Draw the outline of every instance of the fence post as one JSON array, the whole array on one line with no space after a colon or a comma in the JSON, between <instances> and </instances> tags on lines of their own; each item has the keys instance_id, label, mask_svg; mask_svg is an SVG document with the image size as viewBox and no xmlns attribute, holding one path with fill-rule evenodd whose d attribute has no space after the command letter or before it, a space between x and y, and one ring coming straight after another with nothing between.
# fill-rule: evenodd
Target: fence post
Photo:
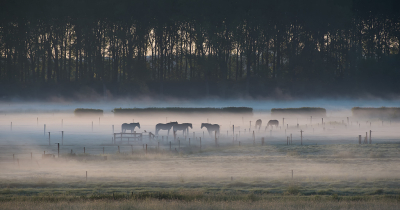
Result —
<instances>
[{"instance_id":1,"label":"fence post","mask_svg":"<svg viewBox=\"0 0 400 210\"><path fill-rule=\"evenodd\" d=\"M50 144L50 132L48 132L49 134L49 146Z\"/></svg>"},{"instance_id":2,"label":"fence post","mask_svg":"<svg viewBox=\"0 0 400 210\"><path fill-rule=\"evenodd\" d=\"M371 137L372 131L370 129L370 133L369 144L371 144Z\"/></svg>"},{"instance_id":3,"label":"fence post","mask_svg":"<svg viewBox=\"0 0 400 210\"><path fill-rule=\"evenodd\" d=\"M254 130L252 136L253 134L253 146L255 146L255 135Z\"/></svg>"},{"instance_id":4,"label":"fence post","mask_svg":"<svg viewBox=\"0 0 400 210\"><path fill-rule=\"evenodd\" d=\"M44 136L46 132L46 124L44 124Z\"/></svg>"}]
</instances>

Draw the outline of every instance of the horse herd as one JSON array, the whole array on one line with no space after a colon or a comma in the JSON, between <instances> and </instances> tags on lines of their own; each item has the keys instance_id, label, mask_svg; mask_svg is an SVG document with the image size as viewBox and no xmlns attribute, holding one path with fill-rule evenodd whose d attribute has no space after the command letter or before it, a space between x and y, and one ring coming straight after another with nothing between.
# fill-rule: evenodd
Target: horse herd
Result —
<instances>
[{"instance_id":1,"label":"horse herd","mask_svg":"<svg viewBox=\"0 0 400 210\"><path fill-rule=\"evenodd\" d=\"M158 135L159 130L168 130L168 136L171 129L175 132L179 131L183 131L183 135L188 134L189 130L189 128L193 129L192 124L190 123L183 123L179 124L178 122L170 122L165 124L161 123L160 123L155 126L155 135ZM214 132L216 132L216 134L220 134L220 125L216 124L204 123L201 124L201 130L204 126L205 127L210 135ZM140 130L140 123L123 123L121 127L122 133L125 133L129 129L132 133L137 126ZM273 127L274 126L278 127L279 123L278 120L269 120L265 129L269 126ZM255 127L259 129L260 129L262 124L262 119L257 119Z\"/></svg>"}]
</instances>

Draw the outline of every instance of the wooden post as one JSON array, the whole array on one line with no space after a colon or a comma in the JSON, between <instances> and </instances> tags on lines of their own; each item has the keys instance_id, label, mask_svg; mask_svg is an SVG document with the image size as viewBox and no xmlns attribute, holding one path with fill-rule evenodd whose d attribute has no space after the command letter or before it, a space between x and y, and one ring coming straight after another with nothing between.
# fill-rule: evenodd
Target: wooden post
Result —
<instances>
[{"instance_id":1,"label":"wooden post","mask_svg":"<svg viewBox=\"0 0 400 210\"><path fill-rule=\"evenodd\" d=\"M370 130L369 145L370 144L372 143L371 138L372 131Z\"/></svg>"},{"instance_id":2,"label":"wooden post","mask_svg":"<svg viewBox=\"0 0 400 210\"><path fill-rule=\"evenodd\" d=\"M44 136L46 132L46 124L44 124Z\"/></svg>"},{"instance_id":3,"label":"wooden post","mask_svg":"<svg viewBox=\"0 0 400 210\"><path fill-rule=\"evenodd\" d=\"M216 130L215 133L215 144L217 147L217 139Z\"/></svg>"},{"instance_id":4,"label":"wooden post","mask_svg":"<svg viewBox=\"0 0 400 210\"><path fill-rule=\"evenodd\" d=\"M301 131L301 146L302 144L302 133L305 132L301 130L300 133Z\"/></svg>"},{"instance_id":5,"label":"wooden post","mask_svg":"<svg viewBox=\"0 0 400 210\"><path fill-rule=\"evenodd\" d=\"M49 134L49 146L50 144L50 132L48 132Z\"/></svg>"},{"instance_id":6,"label":"wooden post","mask_svg":"<svg viewBox=\"0 0 400 210\"><path fill-rule=\"evenodd\" d=\"M361 135L359 135L359 144L361 144Z\"/></svg>"},{"instance_id":7,"label":"wooden post","mask_svg":"<svg viewBox=\"0 0 400 210\"><path fill-rule=\"evenodd\" d=\"M368 144L368 132L366 132L365 140L364 143L367 144Z\"/></svg>"},{"instance_id":8,"label":"wooden post","mask_svg":"<svg viewBox=\"0 0 400 210\"><path fill-rule=\"evenodd\" d=\"M255 146L255 135L254 130L252 136L253 134L253 146Z\"/></svg>"}]
</instances>

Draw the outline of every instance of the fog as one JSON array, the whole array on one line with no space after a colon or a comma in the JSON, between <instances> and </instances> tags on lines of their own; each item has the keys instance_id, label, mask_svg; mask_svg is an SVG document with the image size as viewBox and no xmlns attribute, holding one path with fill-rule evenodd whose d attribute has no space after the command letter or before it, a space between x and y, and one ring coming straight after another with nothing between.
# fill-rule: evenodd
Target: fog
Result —
<instances>
[{"instance_id":1,"label":"fog","mask_svg":"<svg viewBox=\"0 0 400 210\"><path fill-rule=\"evenodd\" d=\"M399 122L376 119L357 119L352 117L350 108L354 106L397 106L398 101L335 101L331 100L295 101L215 101L202 101L141 102L67 103L29 103L15 102L1 105L0 136L0 183L15 182L72 182L83 179L87 170L92 181L102 182L128 181L137 183L146 182L169 183L197 183L200 187L202 182L227 180L231 177L240 181L289 179L292 169L302 181L334 179L343 180L396 178L399 168L397 147L399 140ZM116 116L110 110L116 107L148 107L176 106L185 107L206 107L249 106L255 109L252 115L230 114L177 114L171 113ZM302 107L303 106L322 107L327 109L327 117L317 118L293 116L284 119L271 117L269 108ZM143 134L143 141L118 142L113 144L113 124L115 133L121 133L121 123L140 122L141 128L134 131ZM148 139L149 132L154 133L156 123L172 122L194 124L186 137L179 130L174 141L173 132L162 131L153 139ZM78 108L98 108L106 110L102 117L78 117L73 115L73 109ZM201 129L201 122L221 125L220 133L215 142L215 133L209 134L205 128ZM372 145L367 144L359 145L359 134L363 143L367 131L369 140L370 129L372 133ZM264 129L270 119L279 120L280 126ZM256 119L262 119L261 130L254 127ZM42 159L43 153L56 155L54 159ZM287 136L292 136L292 145L287 146ZM57 157L57 147L56 143L60 143L60 158ZM265 138L265 145L261 146L261 138ZM60 131L65 133L62 141ZM147 143L147 155L144 148ZM232 125L236 128L233 134Z\"/></svg>"}]
</instances>

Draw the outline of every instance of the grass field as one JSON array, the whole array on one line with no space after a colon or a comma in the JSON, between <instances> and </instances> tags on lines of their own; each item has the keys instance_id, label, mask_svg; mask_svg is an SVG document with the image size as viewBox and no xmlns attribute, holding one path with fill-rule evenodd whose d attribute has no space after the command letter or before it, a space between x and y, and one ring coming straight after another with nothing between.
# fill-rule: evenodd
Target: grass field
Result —
<instances>
[{"instance_id":1,"label":"grass field","mask_svg":"<svg viewBox=\"0 0 400 210\"><path fill-rule=\"evenodd\" d=\"M394 121L363 121L345 116L331 116L323 119L297 118L285 118L286 126L264 129L265 123L273 117L260 113L250 116L200 115L182 116L153 116L115 117L110 112L102 117L77 117L70 115L6 115L0 121L0 209L400 209L400 151L398 123ZM168 121L193 122L193 128L186 137L179 130L176 140L164 130L155 139L149 139L148 132L153 132L155 123ZM135 130L145 136L142 142L124 142L120 144L111 144L112 132L120 132L120 125L127 122L141 122L141 129ZM222 129L216 146L214 133L208 134L206 129L200 127L203 122L218 123ZM358 136L368 134L372 129L372 144L358 144ZM260 130L253 127L256 119L263 119L264 125ZM54 154L55 158L41 158L43 153ZM287 136L293 136L293 145L287 145ZM57 143L63 142L60 146L60 157L57 157ZM265 145L261 145L261 138L265 138ZM146 153L144 147L145 143L149 146ZM61 141L61 129L65 133ZM51 141L47 132L51 132ZM42 123L47 125L45 131Z\"/></svg>"}]
</instances>

